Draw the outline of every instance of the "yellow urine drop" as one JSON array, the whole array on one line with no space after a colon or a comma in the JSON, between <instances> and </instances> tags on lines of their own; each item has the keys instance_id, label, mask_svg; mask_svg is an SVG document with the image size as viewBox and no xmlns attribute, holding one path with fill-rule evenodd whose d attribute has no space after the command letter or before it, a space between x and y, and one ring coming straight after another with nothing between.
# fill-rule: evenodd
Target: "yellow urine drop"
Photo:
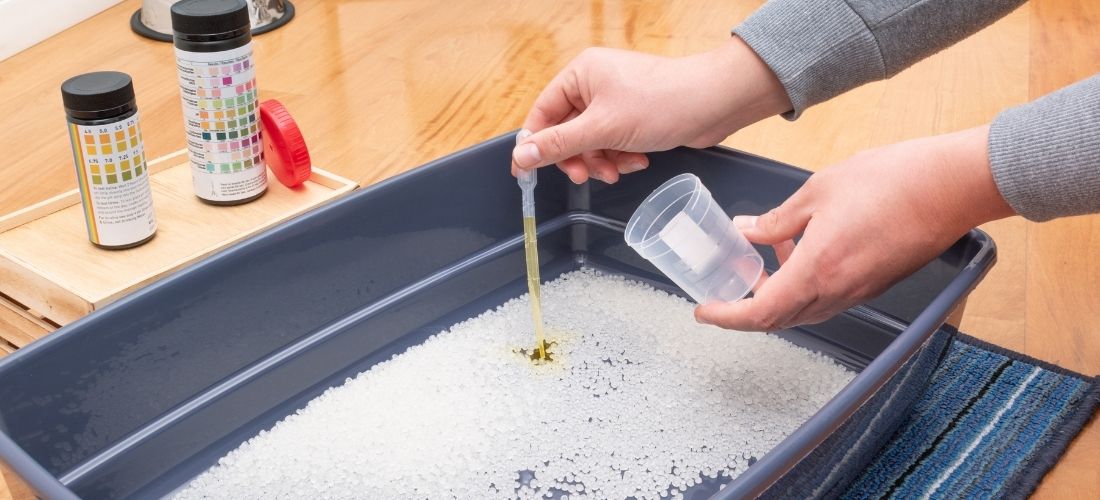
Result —
<instances>
[{"instance_id":1,"label":"yellow urine drop","mask_svg":"<svg viewBox=\"0 0 1100 500\"><path fill-rule=\"evenodd\" d=\"M551 363L555 361L553 347L558 343L554 340L550 340L531 348L519 348L512 351L517 353L530 360L535 365L542 365L545 363ZM545 358L540 358L540 355L545 356Z\"/></svg>"},{"instance_id":2,"label":"yellow urine drop","mask_svg":"<svg viewBox=\"0 0 1100 500\"><path fill-rule=\"evenodd\" d=\"M536 345L539 360L543 361L547 360L541 308L541 295L535 217L523 217L524 237L524 242L526 258L527 279L529 291L533 323L536 334Z\"/></svg>"}]
</instances>

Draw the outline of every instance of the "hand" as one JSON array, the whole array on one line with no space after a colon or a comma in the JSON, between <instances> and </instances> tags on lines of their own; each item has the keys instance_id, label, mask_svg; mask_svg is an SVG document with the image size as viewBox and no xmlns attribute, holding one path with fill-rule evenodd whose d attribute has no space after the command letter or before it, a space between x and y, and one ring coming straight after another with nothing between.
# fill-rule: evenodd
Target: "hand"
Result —
<instances>
[{"instance_id":1,"label":"hand","mask_svg":"<svg viewBox=\"0 0 1100 500\"><path fill-rule=\"evenodd\" d=\"M752 298L730 303L709 303L696 308L696 320L731 329L754 331L773 331L798 325L823 321L852 306L875 297L937 256L972 228L979 224L1015 214L996 189L988 161L988 125L947 135L904 142L864 152L812 176L803 187L775 209L759 217L737 217L734 221L751 242L773 245L782 267L758 286ZM801 234L797 247L791 240Z\"/></svg>"},{"instance_id":2,"label":"hand","mask_svg":"<svg viewBox=\"0 0 1100 500\"><path fill-rule=\"evenodd\" d=\"M738 129L761 119L790 110L789 98L772 72L740 38L734 37L711 52L680 58L671 58L613 49L588 49L566 66L539 95L524 123L524 130L534 133L520 140L513 153L512 174L518 168L529 169L557 163L573 182L580 184L592 177L611 183L617 182L620 174L637 171L649 166L644 152L670 149L677 146L706 147L715 145Z\"/></svg>"}]
</instances>

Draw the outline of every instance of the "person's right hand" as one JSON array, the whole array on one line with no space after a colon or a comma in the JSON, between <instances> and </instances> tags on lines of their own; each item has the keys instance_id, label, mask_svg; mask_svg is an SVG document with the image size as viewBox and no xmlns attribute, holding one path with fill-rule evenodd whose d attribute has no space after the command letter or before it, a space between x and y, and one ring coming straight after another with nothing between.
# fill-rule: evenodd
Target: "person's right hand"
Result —
<instances>
[{"instance_id":1,"label":"person's right hand","mask_svg":"<svg viewBox=\"0 0 1100 500\"><path fill-rule=\"evenodd\" d=\"M513 153L512 174L517 168L530 169L556 163L576 183L581 184L591 177L610 183L616 182L620 174L637 171L649 166L644 152L667 150L682 145L700 148L714 145L745 125L791 109L789 98L768 66L739 38L735 36L719 48L705 53L679 58L669 58L621 50L595 48L586 50L564 68L538 96L524 123L524 129L531 135L521 134Z\"/></svg>"},{"instance_id":2,"label":"person's right hand","mask_svg":"<svg viewBox=\"0 0 1100 500\"><path fill-rule=\"evenodd\" d=\"M988 125L945 135L911 140L863 152L811 176L807 182L781 205L759 217L735 217L734 222L748 240L773 246L781 268L757 286L752 297L732 302L711 302L698 307L695 314L698 321L736 330L769 332L804 324L822 322L852 306L867 301L925 265L977 225L1015 214L997 188L988 159L989 129ZM801 235L797 245L792 240Z\"/></svg>"}]
</instances>

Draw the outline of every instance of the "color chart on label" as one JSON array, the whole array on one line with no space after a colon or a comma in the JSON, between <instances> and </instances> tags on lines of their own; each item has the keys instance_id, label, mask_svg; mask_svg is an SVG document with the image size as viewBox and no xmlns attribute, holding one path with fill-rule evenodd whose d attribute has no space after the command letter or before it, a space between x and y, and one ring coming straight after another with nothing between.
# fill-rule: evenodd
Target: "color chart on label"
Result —
<instances>
[{"instance_id":1,"label":"color chart on label","mask_svg":"<svg viewBox=\"0 0 1100 500\"><path fill-rule=\"evenodd\" d=\"M79 146L82 150L86 158L90 180L93 185L114 184L130 180L144 173L145 164L141 145L141 136L134 116L124 122L104 127L72 125L81 129Z\"/></svg>"},{"instance_id":2,"label":"color chart on label","mask_svg":"<svg viewBox=\"0 0 1100 500\"><path fill-rule=\"evenodd\" d=\"M228 200L244 198L262 192L266 185L266 174L262 154L263 149L258 114L257 90L250 44L230 51L218 53L194 53L177 50L180 81L189 152L195 178L196 193L210 200Z\"/></svg>"},{"instance_id":3,"label":"color chart on label","mask_svg":"<svg viewBox=\"0 0 1100 500\"><path fill-rule=\"evenodd\" d=\"M77 174L81 194L85 199L84 208L90 240L95 243L110 246L127 244L142 240L155 232L156 225L152 207L152 198L143 151L137 113L130 117L116 123L92 126L70 124L70 134L77 167Z\"/></svg>"},{"instance_id":4,"label":"color chart on label","mask_svg":"<svg viewBox=\"0 0 1100 500\"><path fill-rule=\"evenodd\" d=\"M222 173L250 168L259 163L260 157L259 132L256 117L256 93L253 87L253 81L249 81L234 85L234 92L224 92L229 96L224 96L221 89L215 88L208 90L200 87L197 91L199 97L201 136L206 141L204 149L208 158L206 166L208 172L218 171ZM231 162L213 163L214 153L230 153ZM232 76L210 78L210 80L220 80L226 84L233 85ZM208 141L220 141L217 145ZM233 68L238 68L242 65L238 63ZM247 69L247 60L243 63Z\"/></svg>"}]
</instances>

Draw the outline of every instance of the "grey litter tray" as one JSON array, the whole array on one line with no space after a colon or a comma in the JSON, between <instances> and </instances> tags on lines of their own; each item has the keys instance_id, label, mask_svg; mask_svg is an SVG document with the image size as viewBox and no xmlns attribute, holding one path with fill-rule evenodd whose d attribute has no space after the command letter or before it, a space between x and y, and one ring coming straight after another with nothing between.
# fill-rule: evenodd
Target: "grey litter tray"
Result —
<instances>
[{"instance_id":1,"label":"grey litter tray","mask_svg":"<svg viewBox=\"0 0 1100 500\"><path fill-rule=\"evenodd\" d=\"M149 498L167 494L214 464L218 458L342 381L454 324L525 293L519 190L507 171L514 135L509 133L349 195L231 247L92 314L0 361L0 457L44 498ZM813 417L714 497L822 495L843 487L886 440L923 389L955 331L943 323L995 261L995 245L986 234L974 230L930 264L877 299L824 323L781 332L786 339L831 356L860 374ZM543 169L536 194L543 280L585 266L624 275L676 293L675 287L624 243L621 231L640 200L670 176L689 171L698 175L730 214L759 214L777 205L807 180L807 171L724 148L678 149L651 155L652 166L612 186L596 183L576 187L554 169ZM704 498L717 490L715 481L688 492L688 498ZM768 269L777 266L771 251L762 247Z\"/></svg>"}]
</instances>

